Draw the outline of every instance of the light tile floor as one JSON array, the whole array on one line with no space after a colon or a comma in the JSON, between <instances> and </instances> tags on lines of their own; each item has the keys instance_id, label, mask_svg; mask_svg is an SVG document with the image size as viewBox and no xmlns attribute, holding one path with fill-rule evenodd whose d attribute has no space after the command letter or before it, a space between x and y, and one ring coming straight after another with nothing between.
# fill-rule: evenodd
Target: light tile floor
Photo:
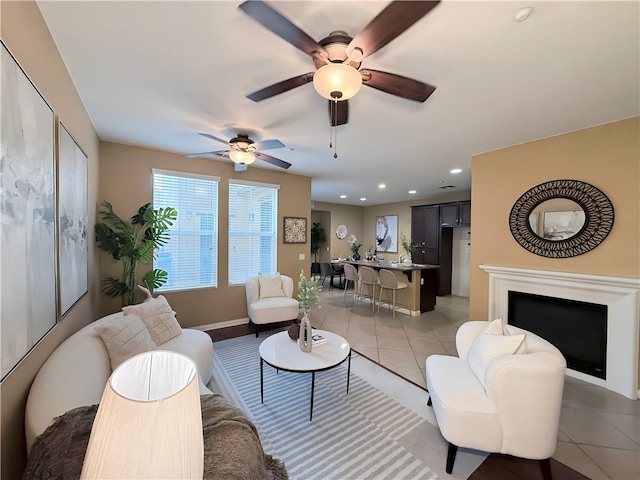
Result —
<instances>
[{"instance_id":1,"label":"light tile floor","mask_svg":"<svg viewBox=\"0 0 640 480\"><path fill-rule=\"evenodd\" d=\"M355 350L425 389L425 359L432 354L456 354L455 333L458 327L469 318L469 299L462 297L451 296L437 297L436 310L414 317L397 313L394 319L388 309L381 307L379 313L374 313L370 303L354 303L349 294L343 302L343 291L335 288L329 291L327 284L321 294L321 308L313 309L310 316L314 327L332 331L345 337ZM567 376L565 384L557 448L554 458L592 479L640 479L640 401L630 399L602 388Z\"/></svg>"}]
</instances>

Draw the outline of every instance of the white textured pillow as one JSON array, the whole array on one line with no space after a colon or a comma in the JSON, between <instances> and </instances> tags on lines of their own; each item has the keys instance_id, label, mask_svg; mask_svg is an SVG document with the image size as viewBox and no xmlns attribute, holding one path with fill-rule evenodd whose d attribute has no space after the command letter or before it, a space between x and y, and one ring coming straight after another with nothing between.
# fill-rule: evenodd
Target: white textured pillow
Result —
<instances>
[{"instance_id":1,"label":"white textured pillow","mask_svg":"<svg viewBox=\"0 0 640 480\"><path fill-rule=\"evenodd\" d=\"M129 316L118 317L96 326L96 331L104 343L109 355L112 370L129 358L140 353L157 349L156 345L153 341L145 325L140 318L134 315L127 315Z\"/></svg>"},{"instance_id":2,"label":"white textured pillow","mask_svg":"<svg viewBox=\"0 0 640 480\"><path fill-rule=\"evenodd\" d=\"M482 333L493 335L499 335L510 336L511 334L508 329L502 317L489 323L489 325L484 329ZM518 348L514 353L517 354L523 354L527 353L527 346L526 341L521 343L521 344Z\"/></svg>"},{"instance_id":3,"label":"white textured pillow","mask_svg":"<svg viewBox=\"0 0 640 480\"><path fill-rule=\"evenodd\" d=\"M284 297L286 296L282 288L282 283L280 274L278 272L272 276L269 276L258 273L259 287L259 298L280 297Z\"/></svg>"},{"instance_id":4,"label":"white textured pillow","mask_svg":"<svg viewBox=\"0 0 640 480\"><path fill-rule=\"evenodd\" d=\"M467 360L471 369L479 380L484 385L485 372L491 362L498 356L508 354L515 354L521 345L525 340L525 334L512 335L508 336L500 335L493 335L485 333L481 333L475 339L468 353Z\"/></svg>"},{"instance_id":5,"label":"white textured pillow","mask_svg":"<svg viewBox=\"0 0 640 480\"><path fill-rule=\"evenodd\" d=\"M161 345L171 339L182 334L182 330L176 319L172 309L164 296L160 295L157 298L146 301L140 304L123 307L123 311L126 316L131 315L135 315L142 319L151 336L151 338L157 345Z\"/></svg>"},{"instance_id":6,"label":"white textured pillow","mask_svg":"<svg viewBox=\"0 0 640 480\"><path fill-rule=\"evenodd\" d=\"M484 330L483 332L492 335L509 335L509 333L505 326L502 318L499 318L490 322Z\"/></svg>"}]
</instances>

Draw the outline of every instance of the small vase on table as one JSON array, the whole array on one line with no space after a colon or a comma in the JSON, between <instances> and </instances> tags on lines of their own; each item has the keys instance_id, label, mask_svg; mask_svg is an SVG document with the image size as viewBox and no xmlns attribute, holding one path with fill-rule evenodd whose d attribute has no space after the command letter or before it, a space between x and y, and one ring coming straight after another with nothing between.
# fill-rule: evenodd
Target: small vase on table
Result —
<instances>
[{"instance_id":1,"label":"small vase on table","mask_svg":"<svg viewBox=\"0 0 640 480\"><path fill-rule=\"evenodd\" d=\"M305 311L299 327L299 344L301 351L306 352L306 353L311 352L313 343L312 336L312 328L311 323Z\"/></svg>"}]
</instances>

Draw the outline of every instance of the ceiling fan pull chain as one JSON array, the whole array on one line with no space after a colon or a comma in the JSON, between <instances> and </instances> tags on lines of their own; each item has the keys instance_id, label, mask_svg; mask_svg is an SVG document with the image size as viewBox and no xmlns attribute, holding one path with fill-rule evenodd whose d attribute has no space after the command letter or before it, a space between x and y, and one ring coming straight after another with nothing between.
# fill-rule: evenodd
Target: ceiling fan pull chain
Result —
<instances>
[{"instance_id":1,"label":"ceiling fan pull chain","mask_svg":"<svg viewBox=\"0 0 640 480\"><path fill-rule=\"evenodd\" d=\"M334 159L338 159L337 150L337 122L338 106L337 108L338 102L338 97L334 97L334 113L333 120L334 118L332 129L333 127L334 137L334 142L333 140L334 148Z\"/></svg>"}]
</instances>

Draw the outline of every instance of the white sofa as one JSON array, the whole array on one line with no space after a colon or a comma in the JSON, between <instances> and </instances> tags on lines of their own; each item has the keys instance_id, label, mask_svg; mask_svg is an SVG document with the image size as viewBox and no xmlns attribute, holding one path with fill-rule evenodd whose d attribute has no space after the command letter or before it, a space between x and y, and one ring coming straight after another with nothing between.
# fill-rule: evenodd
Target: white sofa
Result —
<instances>
[{"instance_id":1,"label":"white sofa","mask_svg":"<svg viewBox=\"0 0 640 480\"><path fill-rule=\"evenodd\" d=\"M96 327L115 318L124 316L121 311L95 321L75 333L56 348L39 370L32 384L27 400L25 414L25 427L27 448L29 452L36 437L45 431L55 418L76 407L94 405L100 402L104 388L112 372L109 355L104 343L96 331ZM213 376L213 349L211 337L206 332L186 328L177 336L158 346L158 349L173 351L187 355L196 363L200 379L200 395L213 393L205 386Z\"/></svg>"},{"instance_id":2,"label":"white sofa","mask_svg":"<svg viewBox=\"0 0 640 480\"><path fill-rule=\"evenodd\" d=\"M293 298L293 281L291 277L280 274L282 295L265 297L261 296L260 285L258 276L250 277L246 280L246 294L248 315L250 320L256 327L256 337L259 335L260 325L296 320L299 313L299 301Z\"/></svg>"},{"instance_id":3,"label":"white sofa","mask_svg":"<svg viewBox=\"0 0 640 480\"><path fill-rule=\"evenodd\" d=\"M457 447L461 447L540 460L544 478L551 478L549 459L555 451L566 367L566 361L558 349L549 342L534 334L510 325L501 325L499 334L484 335L489 323L485 321L469 321L460 326L456 335L456 346L459 356L433 355L426 359L426 377L429 396L442 435L449 443L446 471L451 474ZM523 335L525 345L519 344L512 353L492 351L483 346L483 342L517 337ZM474 348L474 344L481 335L485 336Z\"/></svg>"}]
</instances>

